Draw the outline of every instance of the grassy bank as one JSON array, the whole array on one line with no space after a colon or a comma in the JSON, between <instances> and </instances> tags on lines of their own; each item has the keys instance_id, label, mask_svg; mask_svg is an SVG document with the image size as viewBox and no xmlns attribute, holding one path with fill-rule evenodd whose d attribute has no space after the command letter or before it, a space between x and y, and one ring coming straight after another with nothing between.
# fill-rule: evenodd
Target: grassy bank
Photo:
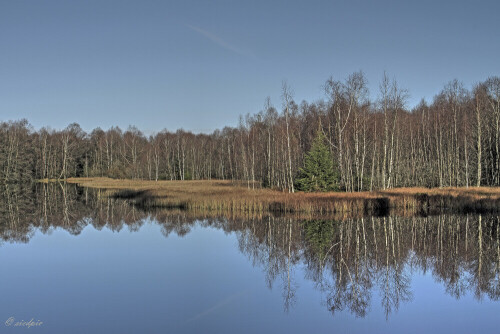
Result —
<instances>
[{"instance_id":1,"label":"grassy bank","mask_svg":"<svg viewBox=\"0 0 500 334\"><path fill-rule=\"evenodd\" d=\"M438 189L416 188L399 188L382 191L351 193L300 193L291 194L269 189L249 189L244 185L221 180L203 181L166 181L120 180L105 178L74 178L67 181L87 187L103 189L105 195L129 200L139 206L146 208L170 208L224 212L277 213L320 213L385 214L389 210L397 210L400 214L429 213L440 210L450 210L454 212L500 212L500 188L448 188Z\"/></svg>"}]
</instances>

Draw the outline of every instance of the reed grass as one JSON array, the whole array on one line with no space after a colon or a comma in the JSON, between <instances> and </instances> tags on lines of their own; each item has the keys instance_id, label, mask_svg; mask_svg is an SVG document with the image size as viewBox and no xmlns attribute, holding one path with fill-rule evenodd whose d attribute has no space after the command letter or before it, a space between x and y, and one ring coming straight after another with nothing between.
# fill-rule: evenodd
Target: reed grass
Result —
<instances>
[{"instance_id":1,"label":"reed grass","mask_svg":"<svg viewBox=\"0 0 500 334\"><path fill-rule=\"evenodd\" d=\"M233 212L240 212L253 214L280 213L296 213L337 214L349 213L358 215L367 214L383 215L390 210L397 210L399 214L431 213L436 210L450 210L454 212L500 212L500 187L491 188L483 187L429 189L425 188L400 188L381 191L349 193L338 192L322 193L306 193L300 192L292 194L269 189L249 189L246 185L229 181L215 180L187 181L163 181L123 180L104 178L73 178L66 181L86 187L103 189L105 195L129 200L136 205L146 208L161 208L218 212L222 213Z\"/></svg>"}]
</instances>

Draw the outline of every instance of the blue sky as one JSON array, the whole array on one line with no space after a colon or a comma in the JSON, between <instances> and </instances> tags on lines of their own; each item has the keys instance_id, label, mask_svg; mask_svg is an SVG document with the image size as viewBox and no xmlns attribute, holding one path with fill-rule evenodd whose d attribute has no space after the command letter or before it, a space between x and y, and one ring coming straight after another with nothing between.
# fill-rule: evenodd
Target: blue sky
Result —
<instances>
[{"instance_id":1,"label":"blue sky","mask_svg":"<svg viewBox=\"0 0 500 334\"><path fill-rule=\"evenodd\" d=\"M47 1L0 0L0 120L27 118L37 128L48 125L57 129L77 121L86 132L98 126L105 129L115 125L125 128L132 124L149 134L164 128L171 130L181 128L198 132L208 132L227 125L236 126L239 115L257 112L263 108L266 96L270 96L274 106L281 107L280 91L282 81L286 79L293 90L295 101L307 100L311 102L324 98L322 86L330 76L341 80L354 71L363 70L368 80L371 98L377 98L379 82L385 70L410 92L409 106L414 106L422 97L430 102L448 81L458 78L468 87L493 75L500 75L500 1L169 1Z\"/></svg>"}]
</instances>

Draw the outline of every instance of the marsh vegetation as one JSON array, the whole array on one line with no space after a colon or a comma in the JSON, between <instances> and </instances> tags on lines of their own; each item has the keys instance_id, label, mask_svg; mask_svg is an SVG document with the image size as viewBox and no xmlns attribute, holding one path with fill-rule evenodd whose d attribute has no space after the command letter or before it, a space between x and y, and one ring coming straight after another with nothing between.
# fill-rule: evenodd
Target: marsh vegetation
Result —
<instances>
[{"instance_id":1,"label":"marsh vegetation","mask_svg":"<svg viewBox=\"0 0 500 334\"><path fill-rule=\"evenodd\" d=\"M104 196L126 199L135 205L145 208L167 208L226 213L237 212L257 214L276 213L332 214L358 216L367 215L385 215L391 212L406 215L444 212L463 213L477 213L498 212L500 208L500 188L445 188L441 189L403 188L366 192L345 193L341 192L311 193L301 192L291 193L263 188L249 189L245 183L237 183L229 181L164 181L118 180L106 178L77 178L67 180L85 187L101 189Z\"/></svg>"}]
</instances>

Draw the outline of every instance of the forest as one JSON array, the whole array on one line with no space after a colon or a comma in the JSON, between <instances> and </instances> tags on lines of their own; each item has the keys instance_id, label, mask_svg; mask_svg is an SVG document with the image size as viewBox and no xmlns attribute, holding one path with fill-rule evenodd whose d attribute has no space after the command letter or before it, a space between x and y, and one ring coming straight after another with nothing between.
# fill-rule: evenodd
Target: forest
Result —
<instances>
[{"instance_id":1,"label":"forest","mask_svg":"<svg viewBox=\"0 0 500 334\"><path fill-rule=\"evenodd\" d=\"M423 100L411 110L407 107L409 92L384 73L375 101L370 99L366 78L363 72L355 72L343 80L328 79L324 84L325 97L321 101L296 103L290 86L283 82L280 107L276 107L267 97L261 110L252 115L240 116L238 127L226 127L209 134L196 134L180 129L175 132L163 131L147 137L133 125L125 130L115 127L105 130L98 128L87 134L76 122L59 131L46 127L36 130L26 120L4 121L0 123L0 183L31 182L42 179L61 179L100 176L123 179L164 180L242 180L250 187L266 187L295 193L300 170L319 130L322 134L339 177L338 189L346 192L367 191L400 187L443 187L500 186L500 77L491 77L468 89L458 80L449 81L430 103Z\"/></svg>"}]
</instances>

